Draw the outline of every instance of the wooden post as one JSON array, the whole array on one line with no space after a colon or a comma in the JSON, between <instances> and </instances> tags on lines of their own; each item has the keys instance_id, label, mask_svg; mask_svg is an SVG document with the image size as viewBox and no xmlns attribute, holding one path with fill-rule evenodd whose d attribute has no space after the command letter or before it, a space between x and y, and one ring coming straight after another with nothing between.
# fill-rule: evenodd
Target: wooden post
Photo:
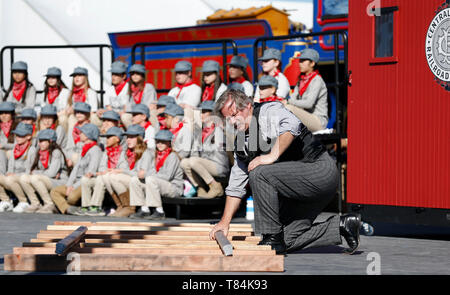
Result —
<instances>
[{"instance_id":1,"label":"wooden post","mask_svg":"<svg viewBox=\"0 0 450 295\"><path fill-rule=\"evenodd\" d=\"M88 228L84 226L81 226L73 232L62 240L57 243L56 246L55 253L59 255L65 255L73 246L77 245L80 241L85 235L88 229Z\"/></svg>"},{"instance_id":2,"label":"wooden post","mask_svg":"<svg viewBox=\"0 0 450 295\"><path fill-rule=\"evenodd\" d=\"M225 236L223 232L224 231L216 231L214 235L216 240L219 245L225 256L232 256L233 254L233 247L232 245Z\"/></svg>"}]
</instances>

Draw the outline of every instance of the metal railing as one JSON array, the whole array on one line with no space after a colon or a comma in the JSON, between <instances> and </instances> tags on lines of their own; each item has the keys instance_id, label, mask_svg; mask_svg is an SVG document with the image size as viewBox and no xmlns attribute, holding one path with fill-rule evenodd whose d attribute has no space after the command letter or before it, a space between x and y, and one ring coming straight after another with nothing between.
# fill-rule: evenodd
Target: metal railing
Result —
<instances>
[{"instance_id":1,"label":"metal railing","mask_svg":"<svg viewBox=\"0 0 450 295\"><path fill-rule=\"evenodd\" d=\"M10 66L14 63L14 50L43 49L63 49L86 48L99 48L99 62L100 84L100 89L95 91L100 94L101 100L101 106L103 106L103 95L105 92L103 88L104 77L103 70L103 64L104 60L103 55L103 49L108 48L111 52L111 64L114 60L114 50L111 45L103 44L79 44L77 45L41 45L19 46L6 46L1 49L0 54L0 85L4 91L6 90L4 86L4 80L3 73L4 67L4 54L6 50L10 50ZM43 90L38 90L37 93L43 92Z\"/></svg>"},{"instance_id":2,"label":"metal railing","mask_svg":"<svg viewBox=\"0 0 450 295\"><path fill-rule=\"evenodd\" d=\"M168 45L172 46L191 45L212 44L219 43L222 45L223 69L223 77L225 82L227 79L227 71L226 67L227 59L227 44L231 44L233 55L237 55L238 53L237 45L235 41L231 39L214 39L210 40L194 40L190 41L162 42L140 42L133 45L131 50L131 54L132 64L136 63L136 50L139 46L140 50L140 60L142 65L145 65L145 56L146 58L145 49L147 47L164 46ZM169 91L169 89L157 89L158 92L165 92Z\"/></svg>"}]
</instances>

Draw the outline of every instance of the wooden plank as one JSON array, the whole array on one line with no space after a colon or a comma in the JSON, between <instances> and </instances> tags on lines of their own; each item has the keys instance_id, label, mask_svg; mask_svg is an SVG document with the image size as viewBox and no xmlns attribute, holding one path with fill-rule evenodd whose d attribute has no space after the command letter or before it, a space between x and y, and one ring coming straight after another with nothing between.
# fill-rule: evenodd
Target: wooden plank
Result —
<instances>
[{"instance_id":1,"label":"wooden plank","mask_svg":"<svg viewBox=\"0 0 450 295\"><path fill-rule=\"evenodd\" d=\"M80 247L98 247L121 248L127 248L131 249L136 248L176 248L189 250L190 249L220 249L216 243L210 244L175 244L160 244L156 243L150 244L140 244L118 243L80 243ZM257 245L241 244L237 244L233 246L236 249L242 249L251 250L255 249L266 250L271 250L271 245ZM58 243L40 243L24 242L22 246L25 247L55 247Z\"/></svg>"},{"instance_id":2,"label":"wooden plank","mask_svg":"<svg viewBox=\"0 0 450 295\"><path fill-rule=\"evenodd\" d=\"M179 231L181 232L173 231L151 231L143 230L145 231L111 230L89 230L88 228L87 235L108 235L117 234L121 235L124 234L147 235L154 235L177 236L207 236L209 239L209 231ZM229 236L253 236L253 232L234 231L236 232L229 232ZM40 233L54 233L52 234L59 233L69 234L73 231L69 230L41 230Z\"/></svg>"},{"instance_id":3,"label":"wooden plank","mask_svg":"<svg viewBox=\"0 0 450 295\"><path fill-rule=\"evenodd\" d=\"M196 236L192 235L186 236L176 235L168 236L164 235L144 234L130 234L126 233L122 234L89 234L89 233L85 235L85 238L102 239L133 239L156 240L172 239L177 240L210 240L209 235L198 235ZM42 231L36 235L38 239L61 239L65 237L65 234L58 231L54 232ZM249 236L229 235L228 238L231 241L255 241L259 242L262 238L258 236Z\"/></svg>"},{"instance_id":4,"label":"wooden plank","mask_svg":"<svg viewBox=\"0 0 450 295\"><path fill-rule=\"evenodd\" d=\"M55 221L53 225L76 225L81 226L79 225L89 226L93 225L104 226L151 226L168 226L189 227L208 227L212 228L216 224L204 223L174 223L152 222L109 222L99 221L94 223L87 221ZM229 228L252 228L252 224L240 223L231 223Z\"/></svg>"},{"instance_id":5,"label":"wooden plank","mask_svg":"<svg viewBox=\"0 0 450 295\"><path fill-rule=\"evenodd\" d=\"M210 228L202 226L196 227L190 227L168 226L130 226L122 225L112 226L92 225L87 227L88 230L111 231L158 231L195 232L210 232ZM46 230L67 230L72 231L77 229L79 227L76 225L48 225ZM253 232L253 228L230 228L229 232Z\"/></svg>"},{"instance_id":6,"label":"wooden plank","mask_svg":"<svg viewBox=\"0 0 450 295\"><path fill-rule=\"evenodd\" d=\"M117 254L113 255L103 254L80 254L80 271L186 271L223 272L284 272L284 255L266 256L231 256L227 257L223 256L201 255L151 255L143 254L127 255ZM40 255L26 254L20 255L8 254L4 256L4 267L5 271L66 271L69 263L65 257L56 255Z\"/></svg>"},{"instance_id":7,"label":"wooden plank","mask_svg":"<svg viewBox=\"0 0 450 295\"><path fill-rule=\"evenodd\" d=\"M223 231L216 231L214 235L216 241L220 247L225 256L232 256L233 254L233 246L228 240L224 234Z\"/></svg>"},{"instance_id":8,"label":"wooden plank","mask_svg":"<svg viewBox=\"0 0 450 295\"><path fill-rule=\"evenodd\" d=\"M218 242L210 240L190 240L168 239L147 239L149 240L141 239L92 239L86 238L83 240L87 243L121 243L140 244L138 243L147 244L157 243L162 244L214 244L214 245ZM56 243L62 239L31 239L30 242L33 243ZM233 241L233 244L243 244L256 245L259 241Z\"/></svg>"},{"instance_id":9,"label":"wooden plank","mask_svg":"<svg viewBox=\"0 0 450 295\"><path fill-rule=\"evenodd\" d=\"M71 247L72 247L79 243L83 238L88 229L84 226L79 226L78 228L69 235L60 241L56 243L56 246L55 253L59 255L63 255L70 251Z\"/></svg>"},{"instance_id":10,"label":"wooden plank","mask_svg":"<svg viewBox=\"0 0 450 295\"><path fill-rule=\"evenodd\" d=\"M72 252L81 253L104 254L126 254L130 255L137 254L171 255L186 255L186 250L184 249L153 248L136 248L132 249L128 248L112 248L102 247L98 248L92 247L88 247L84 248L74 247ZM24 254L54 254L55 247L15 247L13 250L13 254L21 255ZM258 250L260 249L245 250L237 249L232 252L236 255L254 255L273 256L277 254L274 250ZM212 255L223 256L222 250L218 249L189 249L189 255Z\"/></svg>"}]
</instances>

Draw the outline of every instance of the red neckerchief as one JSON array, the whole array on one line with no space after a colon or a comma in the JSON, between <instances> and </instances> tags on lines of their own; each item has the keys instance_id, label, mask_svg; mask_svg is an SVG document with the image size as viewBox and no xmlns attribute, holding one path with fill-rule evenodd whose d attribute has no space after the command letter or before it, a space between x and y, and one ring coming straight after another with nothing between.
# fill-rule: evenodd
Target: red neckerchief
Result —
<instances>
[{"instance_id":1,"label":"red neckerchief","mask_svg":"<svg viewBox=\"0 0 450 295\"><path fill-rule=\"evenodd\" d=\"M276 69L273 75L273 77L277 77L280 73L281 72L277 69Z\"/></svg>"},{"instance_id":2,"label":"red neckerchief","mask_svg":"<svg viewBox=\"0 0 450 295\"><path fill-rule=\"evenodd\" d=\"M78 122L74 125L73 131L72 129L72 134L74 142L76 145L80 140L80 138L81 130L75 127L80 126ZM89 123L91 121L89 120L85 123Z\"/></svg>"},{"instance_id":3,"label":"red neckerchief","mask_svg":"<svg viewBox=\"0 0 450 295\"><path fill-rule=\"evenodd\" d=\"M60 92L60 89L57 87L48 87L48 91L47 96L49 104L53 104L56 99L58 96Z\"/></svg>"},{"instance_id":4,"label":"red neckerchief","mask_svg":"<svg viewBox=\"0 0 450 295\"><path fill-rule=\"evenodd\" d=\"M136 104L140 104L142 100L143 94L143 89L140 88L142 87L136 86L133 84L131 84L131 91L133 99Z\"/></svg>"},{"instance_id":5,"label":"red neckerchief","mask_svg":"<svg viewBox=\"0 0 450 295\"><path fill-rule=\"evenodd\" d=\"M202 97L202 102L205 101L210 101L214 99L213 94L214 96L214 90L215 86L216 85L212 84L209 86L207 85L204 90Z\"/></svg>"},{"instance_id":6,"label":"red neckerchief","mask_svg":"<svg viewBox=\"0 0 450 295\"><path fill-rule=\"evenodd\" d=\"M156 160L156 171L158 172L162 166L163 166L165 161L170 154L171 152L171 148L167 148L166 150L162 151L157 151Z\"/></svg>"},{"instance_id":7,"label":"red neckerchief","mask_svg":"<svg viewBox=\"0 0 450 295\"><path fill-rule=\"evenodd\" d=\"M23 95L25 91L26 86L26 82L25 80L19 83L14 82L13 84L13 88L12 90L14 98L18 101L20 101L21 100Z\"/></svg>"},{"instance_id":8,"label":"red neckerchief","mask_svg":"<svg viewBox=\"0 0 450 295\"><path fill-rule=\"evenodd\" d=\"M165 117L160 115L158 115L157 118L160 126L160 130L166 129L165 121Z\"/></svg>"},{"instance_id":9,"label":"red neckerchief","mask_svg":"<svg viewBox=\"0 0 450 295\"><path fill-rule=\"evenodd\" d=\"M88 143L83 145L81 155L83 158L89 150L94 146L98 144L96 143L98 142L94 141L90 143Z\"/></svg>"},{"instance_id":10,"label":"red neckerchief","mask_svg":"<svg viewBox=\"0 0 450 295\"><path fill-rule=\"evenodd\" d=\"M42 164L46 170L48 168L49 158L50 158L50 154L49 150L44 150L46 151L39 150L39 159Z\"/></svg>"},{"instance_id":11,"label":"red neckerchief","mask_svg":"<svg viewBox=\"0 0 450 295\"><path fill-rule=\"evenodd\" d=\"M116 95L119 95L122 90L125 86L127 84L128 80L123 80L119 85L115 85L114 87L115 89Z\"/></svg>"},{"instance_id":12,"label":"red neckerchief","mask_svg":"<svg viewBox=\"0 0 450 295\"><path fill-rule=\"evenodd\" d=\"M263 99L263 98L260 99L260 103L267 102L281 101L284 99L275 95L273 95L269 97Z\"/></svg>"},{"instance_id":13,"label":"red neckerchief","mask_svg":"<svg viewBox=\"0 0 450 295\"><path fill-rule=\"evenodd\" d=\"M53 123L50 127L50 129L55 130L56 130L56 123Z\"/></svg>"},{"instance_id":14,"label":"red neckerchief","mask_svg":"<svg viewBox=\"0 0 450 295\"><path fill-rule=\"evenodd\" d=\"M179 92L176 97L178 100L179 95L180 95L183 88L190 86L194 84L195 83L191 80L190 82L186 82L185 84L181 84L177 83L177 87L180 89Z\"/></svg>"},{"instance_id":15,"label":"red neckerchief","mask_svg":"<svg viewBox=\"0 0 450 295\"><path fill-rule=\"evenodd\" d=\"M233 80L232 82L240 83L241 84L246 81L244 77L242 76L238 78Z\"/></svg>"},{"instance_id":16,"label":"red neckerchief","mask_svg":"<svg viewBox=\"0 0 450 295\"><path fill-rule=\"evenodd\" d=\"M215 124L213 124L209 127L203 127L202 132L202 144L206 138L207 138L214 132L215 128Z\"/></svg>"},{"instance_id":17,"label":"red neckerchief","mask_svg":"<svg viewBox=\"0 0 450 295\"><path fill-rule=\"evenodd\" d=\"M108 158L108 164L107 162L108 168L116 168L120 155L122 151L122 147L123 146L119 145L115 147L106 147L106 150Z\"/></svg>"},{"instance_id":18,"label":"red neckerchief","mask_svg":"<svg viewBox=\"0 0 450 295\"><path fill-rule=\"evenodd\" d=\"M6 138L8 138L10 134L11 129L13 121L14 120L11 120L7 122L1 122L0 125L1 129L3 132Z\"/></svg>"},{"instance_id":19,"label":"red neckerchief","mask_svg":"<svg viewBox=\"0 0 450 295\"><path fill-rule=\"evenodd\" d=\"M126 153L127 157L127 160L129 165L129 169L132 170L134 168L135 164L136 157L136 153L128 148Z\"/></svg>"},{"instance_id":20,"label":"red neckerchief","mask_svg":"<svg viewBox=\"0 0 450 295\"><path fill-rule=\"evenodd\" d=\"M302 75L300 76L299 91L300 96L303 96L304 92L306 91L309 85L314 78L316 76L319 74L317 70L316 70L307 75Z\"/></svg>"},{"instance_id":21,"label":"red neckerchief","mask_svg":"<svg viewBox=\"0 0 450 295\"><path fill-rule=\"evenodd\" d=\"M32 134L34 135L35 133L36 128L36 124L32 124L33 130Z\"/></svg>"},{"instance_id":22,"label":"red neckerchief","mask_svg":"<svg viewBox=\"0 0 450 295\"><path fill-rule=\"evenodd\" d=\"M173 135L174 140L175 138L178 134L178 132L182 129L183 125L183 124L181 121L180 123L177 127L169 129L172 133Z\"/></svg>"},{"instance_id":23,"label":"red neckerchief","mask_svg":"<svg viewBox=\"0 0 450 295\"><path fill-rule=\"evenodd\" d=\"M72 89L73 95L73 102L85 102L86 100L86 95L84 85L82 86L74 86L73 91Z\"/></svg>"},{"instance_id":24,"label":"red neckerchief","mask_svg":"<svg viewBox=\"0 0 450 295\"><path fill-rule=\"evenodd\" d=\"M31 141L27 141L26 143L21 145L17 144L14 147L14 158L17 159L21 157L27 150L31 143L29 142Z\"/></svg>"},{"instance_id":25,"label":"red neckerchief","mask_svg":"<svg viewBox=\"0 0 450 295\"><path fill-rule=\"evenodd\" d=\"M150 126L152 125L150 121L146 121L145 124L141 124L141 125L145 130Z\"/></svg>"}]
</instances>

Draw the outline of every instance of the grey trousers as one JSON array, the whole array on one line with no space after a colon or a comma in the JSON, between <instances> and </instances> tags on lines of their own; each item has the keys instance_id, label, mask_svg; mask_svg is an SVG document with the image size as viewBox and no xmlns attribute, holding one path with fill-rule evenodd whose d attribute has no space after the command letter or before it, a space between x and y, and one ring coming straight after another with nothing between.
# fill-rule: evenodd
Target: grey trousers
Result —
<instances>
[{"instance_id":1,"label":"grey trousers","mask_svg":"<svg viewBox=\"0 0 450 295\"><path fill-rule=\"evenodd\" d=\"M342 242L339 231L339 223L340 219L338 215L333 215L323 222L312 224L316 218L334 197L338 187L338 173L336 165L326 151L315 163L293 162L284 162L259 166L249 173L249 181L253 196L255 211L255 233L260 234L275 234L283 231L288 252L307 248L341 244Z\"/></svg>"}]
</instances>

